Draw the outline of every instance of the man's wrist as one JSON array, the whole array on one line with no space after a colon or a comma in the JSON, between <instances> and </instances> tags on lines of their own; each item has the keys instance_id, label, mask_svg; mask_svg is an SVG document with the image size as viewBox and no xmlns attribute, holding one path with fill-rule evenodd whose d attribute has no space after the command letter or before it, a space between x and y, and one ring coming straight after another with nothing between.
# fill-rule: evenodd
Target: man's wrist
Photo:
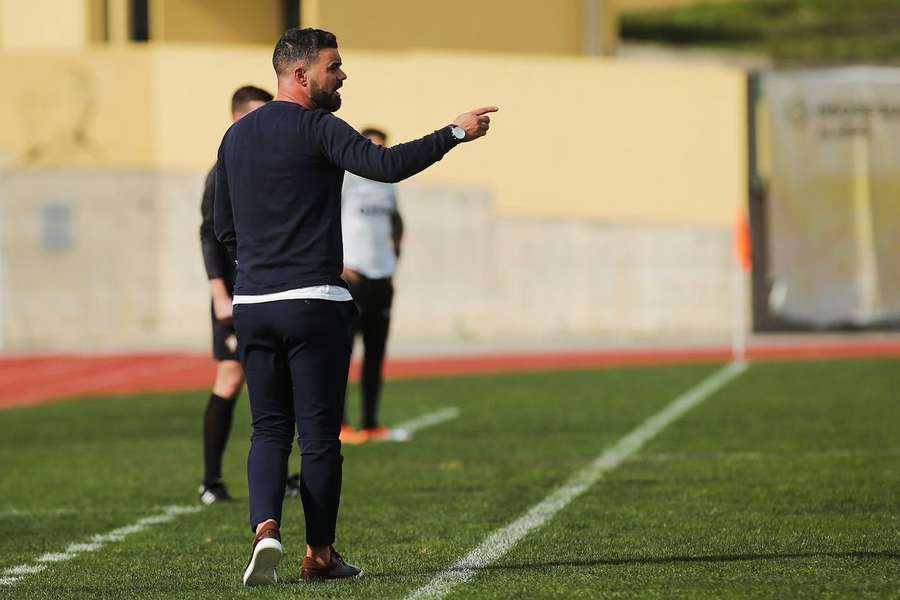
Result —
<instances>
[{"instance_id":1,"label":"man's wrist","mask_svg":"<svg viewBox=\"0 0 900 600\"><path fill-rule=\"evenodd\" d=\"M224 279L220 278L213 278L209 280L211 295L214 301L225 302L229 302L232 300L231 295L225 285Z\"/></svg>"},{"instance_id":2,"label":"man's wrist","mask_svg":"<svg viewBox=\"0 0 900 600\"><path fill-rule=\"evenodd\" d=\"M459 126L455 124L451 123L446 129L449 133L452 143L457 144L463 142L465 138L465 130Z\"/></svg>"}]
</instances>

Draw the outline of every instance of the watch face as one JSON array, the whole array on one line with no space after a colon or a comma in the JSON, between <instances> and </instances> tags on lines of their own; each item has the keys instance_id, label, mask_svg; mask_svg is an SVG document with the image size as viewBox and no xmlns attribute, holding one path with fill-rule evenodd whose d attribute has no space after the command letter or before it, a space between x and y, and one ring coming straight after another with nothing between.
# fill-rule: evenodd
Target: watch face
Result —
<instances>
[{"instance_id":1,"label":"watch face","mask_svg":"<svg viewBox=\"0 0 900 600\"><path fill-rule=\"evenodd\" d=\"M465 135L465 131L458 126L451 127L451 132L454 138L458 140L464 139Z\"/></svg>"}]
</instances>

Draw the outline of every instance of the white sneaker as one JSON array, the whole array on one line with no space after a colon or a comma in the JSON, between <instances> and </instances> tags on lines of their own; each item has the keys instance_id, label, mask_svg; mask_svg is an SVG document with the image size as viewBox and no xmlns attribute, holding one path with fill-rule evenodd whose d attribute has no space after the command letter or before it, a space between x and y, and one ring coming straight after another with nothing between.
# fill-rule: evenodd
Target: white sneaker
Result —
<instances>
[{"instance_id":1,"label":"white sneaker","mask_svg":"<svg viewBox=\"0 0 900 600\"><path fill-rule=\"evenodd\" d=\"M278 527L273 521L264 525L254 539L252 552L242 579L244 586L258 586L275 584L278 580L276 569L283 555L283 547L280 541L280 533Z\"/></svg>"}]
</instances>

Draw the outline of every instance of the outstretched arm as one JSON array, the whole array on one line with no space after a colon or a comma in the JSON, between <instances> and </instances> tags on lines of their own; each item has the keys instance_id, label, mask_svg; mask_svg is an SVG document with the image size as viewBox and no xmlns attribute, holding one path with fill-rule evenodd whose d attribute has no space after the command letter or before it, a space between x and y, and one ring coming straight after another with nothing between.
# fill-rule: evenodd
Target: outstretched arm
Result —
<instances>
[{"instance_id":1,"label":"outstretched arm","mask_svg":"<svg viewBox=\"0 0 900 600\"><path fill-rule=\"evenodd\" d=\"M395 183L418 173L439 160L451 149L458 144L483 137L488 132L490 124L490 113L498 111L498 107L485 107L461 114L452 124L462 129L465 134L463 140L457 140L451 133L451 126L444 127L417 140L387 148L374 144L358 133L344 121L330 114L324 115L319 125L323 153L334 164L363 177L382 182Z\"/></svg>"}]
</instances>

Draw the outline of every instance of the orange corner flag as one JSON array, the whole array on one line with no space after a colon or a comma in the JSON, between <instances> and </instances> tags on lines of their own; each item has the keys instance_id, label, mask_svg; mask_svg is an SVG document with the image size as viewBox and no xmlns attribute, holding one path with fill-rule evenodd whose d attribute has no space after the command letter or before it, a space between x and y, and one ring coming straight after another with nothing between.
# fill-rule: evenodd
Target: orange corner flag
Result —
<instances>
[{"instance_id":1,"label":"orange corner flag","mask_svg":"<svg viewBox=\"0 0 900 600\"><path fill-rule=\"evenodd\" d=\"M749 222L745 213L740 210L735 224L734 239L734 245L735 255L742 269L747 272L751 271L752 265L752 243Z\"/></svg>"}]
</instances>

